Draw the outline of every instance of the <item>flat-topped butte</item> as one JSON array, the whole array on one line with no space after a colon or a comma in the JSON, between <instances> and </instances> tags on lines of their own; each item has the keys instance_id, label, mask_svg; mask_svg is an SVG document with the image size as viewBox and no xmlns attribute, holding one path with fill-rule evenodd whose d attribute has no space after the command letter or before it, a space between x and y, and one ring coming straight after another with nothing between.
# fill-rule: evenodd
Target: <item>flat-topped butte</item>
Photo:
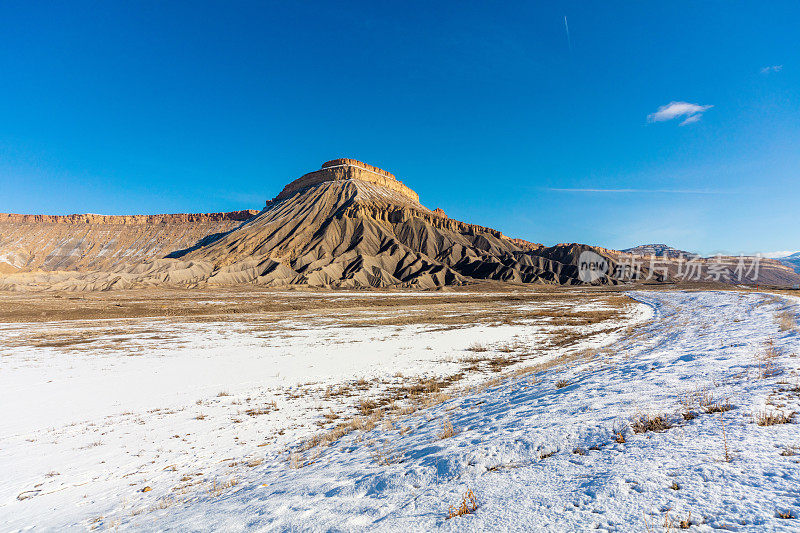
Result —
<instances>
[{"instance_id":1,"label":"flat-topped butte","mask_svg":"<svg viewBox=\"0 0 800 533\"><path fill-rule=\"evenodd\" d=\"M393 174L379 168L354 159L341 158L329 161L323 164L319 170L308 173L293 181L283 188L280 194L271 201L275 202L286 199L296 191L328 181L359 180L379 185L406 196L415 202L419 202L419 195L401 182L397 180Z\"/></svg>"}]
</instances>

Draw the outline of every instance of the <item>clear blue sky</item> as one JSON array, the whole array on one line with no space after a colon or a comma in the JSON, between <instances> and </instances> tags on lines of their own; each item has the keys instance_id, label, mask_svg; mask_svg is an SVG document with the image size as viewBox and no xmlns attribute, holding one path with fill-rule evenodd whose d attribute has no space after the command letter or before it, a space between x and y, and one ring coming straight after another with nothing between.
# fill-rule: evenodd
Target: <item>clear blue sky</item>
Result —
<instances>
[{"instance_id":1,"label":"clear blue sky","mask_svg":"<svg viewBox=\"0 0 800 533\"><path fill-rule=\"evenodd\" d=\"M67 214L79 212L114 214L221 211L260 207L289 181L334 157L354 157L390 170L419 193L425 206L443 208L448 216L501 229L505 234L547 244L576 241L617 248L658 241L702 253L800 250L800 4L796 2L444 2L323 2L5 2L0 5L0 212Z\"/></svg>"}]
</instances>

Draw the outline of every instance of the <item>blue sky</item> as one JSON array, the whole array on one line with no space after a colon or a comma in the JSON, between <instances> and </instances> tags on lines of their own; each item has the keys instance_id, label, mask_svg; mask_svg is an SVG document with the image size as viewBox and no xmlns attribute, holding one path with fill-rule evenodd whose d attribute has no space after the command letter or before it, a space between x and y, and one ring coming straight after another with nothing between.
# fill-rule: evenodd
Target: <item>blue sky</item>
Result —
<instances>
[{"instance_id":1,"label":"blue sky","mask_svg":"<svg viewBox=\"0 0 800 533\"><path fill-rule=\"evenodd\" d=\"M799 2L562 2L457 2L247 3L233 2L2 2L0 17L0 212L67 214L81 212L114 214L222 211L260 207L289 181L334 157L354 157L390 170L419 193L425 206L443 208L449 216L499 229L508 235L543 243L584 242L618 249L655 241L702 253L800 250L800 48L797 41L800 13Z\"/></svg>"}]
</instances>

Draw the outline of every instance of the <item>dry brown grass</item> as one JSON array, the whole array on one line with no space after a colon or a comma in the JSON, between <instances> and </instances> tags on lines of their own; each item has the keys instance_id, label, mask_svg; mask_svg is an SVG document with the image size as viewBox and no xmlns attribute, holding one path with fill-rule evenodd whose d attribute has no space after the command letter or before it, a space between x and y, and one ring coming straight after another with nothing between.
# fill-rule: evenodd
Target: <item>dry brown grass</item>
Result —
<instances>
[{"instance_id":1,"label":"dry brown grass","mask_svg":"<svg viewBox=\"0 0 800 533\"><path fill-rule=\"evenodd\" d=\"M476 511L478 506L476 497L471 489L469 489L462 498L461 504L456 507L452 506L448 507L448 512L447 519L451 519L460 516L470 514Z\"/></svg>"},{"instance_id":2,"label":"dry brown grass","mask_svg":"<svg viewBox=\"0 0 800 533\"><path fill-rule=\"evenodd\" d=\"M733 459L730 453L728 445L727 437L727 433L726 433L724 421L722 417L719 418L720 422L722 431L723 441L723 458L725 462L731 462Z\"/></svg>"},{"instance_id":3,"label":"dry brown grass","mask_svg":"<svg viewBox=\"0 0 800 533\"><path fill-rule=\"evenodd\" d=\"M781 331L789 331L793 330L797 328L797 322L793 313L791 313L788 311L784 311L778 315L777 319L778 319L779 326Z\"/></svg>"},{"instance_id":4,"label":"dry brown grass","mask_svg":"<svg viewBox=\"0 0 800 533\"><path fill-rule=\"evenodd\" d=\"M289 455L289 464L291 469L298 469L304 465L301 454L297 452L291 452Z\"/></svg>"},{"instance_id":5,"label":"dry brown grass","mask_svg":"<svg viewBox=\"0 0 800 533\"><path fill-rule=\"evenodd\" d=\"M563 380L558 380L555 385L556 388L558 389L563 388L569 385L570 383L569 381L565 380L561 379Z\"/></svg>"},{"instance_id":6,"label":"dry brown grass","mask_svg":"<svg viewBox=\"0 0 800 533\"><path fill-rule=\"evenodd\" d=\"M402 462L404 458L404 453L400 451L388 442L381 442L375 446L371 452L371 457L375 463L382 466L386 466Z\"/></svg>"},{"instance_id":7,"label":"dry brown grass","mask_svg":"<svg viewBox=\"0 0 800 533\"><path fill-rule=\"evenodd\" d=\"M672 426L667 415L636 414L631 420L630 425L634 433L657 432L664 431L671 428Z\"/></svg>"},{"instance_id":8,"label":"dry brown grass","mask_svg":"<svg viewBox=\"0 0 800 533\"><path fill-rule=\"evenodd\" d=\"M782 411L772 411L764 409L766 410L757 411L754 415L754 419L757 425L762 426L767 426L792 423L795 413L796 412L792 412L787 415Z\"/></svg>"},{"instance_id":9,"label":"dry brown grass","mask_svg":"<svg viewBox=\"0 0 800 533\"><path fill-rule=\"evenodd\" d=\"M246 414L252 417L268 414L274 410L270 406L265 406L252 408L242 411Z\"/></svg>"},{"instance_id":10,"label":"dry brown grass","mask_svg":"<svg viewBox=\"0 0 800 533\"><path fill-rule=\"evenodd\" d=\"M723 401L715 400L712 399L708 402L704 404L701 404L707 414L717 413L721 413L726 412L734 408L733 407L728 398Z\"/></svg>"},{"instance_id":11,"label":"dry brown grass","mask_svg":"<svg viewBox=\"0 0 800 533\"><path fill-rule=\"evenodd\" d=\"M442 429L438 436L440 439L444 439L452 437L457 434L457 433L448 417L443 422Z\"/></svg>"},{"instance_id":12,"label":"dry brown grass","mask_svg":"<svg viewBox=\"0 0 800 533\"><path fill-rule=\"evenodd\" d=\"M766 344L762 352L756 355L756 366L759 379L765 379L780 374L780 370L777 364L777 360L780 354L774 345L774 341L770 339Z\"/></svg>"},{"instance_id":13,"label":"dry brown grass","mask_svg":"<svg viewBox=\"0 0 800 533\"><path fill-rule=\"evenodd\" d=\"M473 343L466 348L467 351L469 351L477 353L487 352L489 349L486 345L479 343Z\"/></svg>"},{"instance_id":14,"label":"dry brown grass","mask_svg":"<svg viewBox=\"0 0 800 533\"><path fill-rule=\"evenodd\" d=\"M489 347L478 343L468 348L473 354L458 361L463 365L462 371L447 376L421 377L413 378L395 375L405 381L397 385L391 385L379 396L359 401L357 408L360 416L348 422L341 422L326 432L312 436L297 449L306 450L319 445L327 445L355 430L369 431L385 416L399 417L411 414L422 408L434 406L460 395L478 392L497 385L508 379L513 379L548 370L557 366L596 355L595 351L589 350L581 351L567 350L559 356L541 364L519 367L503 373L504 368L520 363L534 354L524 352L525 346L516 341L512 344L499 344L495 350L507 355L500 356L488 354ZM575 332L566 327L551 333L560 345L591 338L620 329L616 327L592 332ZM363 379L354 382L335 388L330 386L323 392L326 398L353 394L353 389L366 390L372 385ZM478 385L460 388L454 386L466 376L466 372L490 371L498 375ZM557 321L576 318L562 309L546 309L527 313ZM604 295L594 300L612 307L621 307L632 302L627 296ZM589 312L587 321L592 322L616 317L617 309L609 311ZM323 415L324 421L318 422L321 426L334 421L339 415ZM468 317L471 324L475 323L474 317ZM526 296L518 301L528 301ZM565 330L570 334L564 337Z\"/></svg>"},{"instance_id":15,"label":"dry brown grass","mask_svg":"<svg viewBox=\"0 0 800 533\"><path fill-rule=\"evenodd\" d=\"M800 446L787 446L781 451L780 455L783 456L793 456L800 455Z\"/></svg>"},{"instance_id":16,"label":"dry brown grass","mask_svg":"<svg viewBox=\"0 0 800 533\"><path fill-rule=\"evenodd\" d=\"M238 481L235 477L228 480L220 483L215 480L213 481L213 485L208 491L210 495L215 497L219 496L227 490L237 485Z\"/></svg>"}]
</instances>

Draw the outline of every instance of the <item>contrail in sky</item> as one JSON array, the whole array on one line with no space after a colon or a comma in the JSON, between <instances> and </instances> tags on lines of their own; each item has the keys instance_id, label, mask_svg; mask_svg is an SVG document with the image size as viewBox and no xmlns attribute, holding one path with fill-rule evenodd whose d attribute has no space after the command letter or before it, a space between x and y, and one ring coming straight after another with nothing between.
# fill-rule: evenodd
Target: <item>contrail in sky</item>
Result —
<instances>
[{"instance_id":1,"label":"contrail in sky","mask_svg":"<svg viewBox=\"0 0 800 533\"><path fill-rule=\"evenodd\" d=\"M565 14L564 19L566 34L570 51L572 51L572 47L569 29L566 15Z\"/></svg>"}]
</instances>

